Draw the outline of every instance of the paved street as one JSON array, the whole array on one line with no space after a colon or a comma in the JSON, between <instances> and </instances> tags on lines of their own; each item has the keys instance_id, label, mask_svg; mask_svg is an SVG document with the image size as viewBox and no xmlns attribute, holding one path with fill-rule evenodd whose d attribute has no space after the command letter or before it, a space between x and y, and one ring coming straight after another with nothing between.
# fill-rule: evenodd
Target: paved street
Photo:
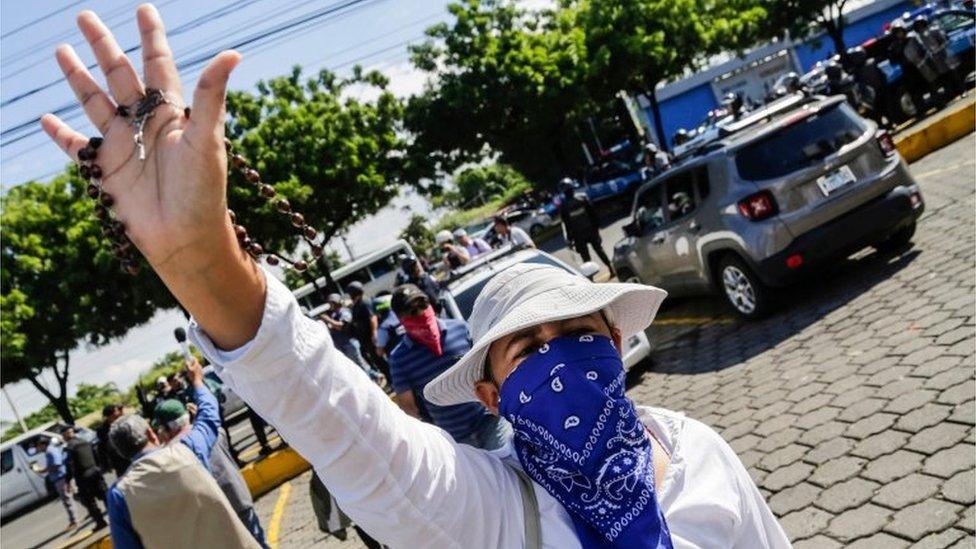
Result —
<instances>
[{"instance_id":1,"label":"paved street","mask_svg":"<svg viewBox=\"0 0 976 549\"><path fill-rule=\"evenodd\" d=\"M798 548L867 547L974 547L976 483L974 348L974 262L976 258L975 140L972 135L915 163L911 169L922 186L928 206L911 249L885 256L867 250L787 293L782 310L764 322L748 323L734 319L717 298L684 299L669 303L650 332L655 347L653 358L630 372L630 396L639 402L682 411L718 429L739 454ZM270 493L258 503L263 523L274 531L281 547L306 547L316 542L325 547L360 547L358 540L341 543L318 532L308 499L308 473ZM606 229L605 242L609 248L619 231L620 220Z\"/></svg>"}]
</instances>

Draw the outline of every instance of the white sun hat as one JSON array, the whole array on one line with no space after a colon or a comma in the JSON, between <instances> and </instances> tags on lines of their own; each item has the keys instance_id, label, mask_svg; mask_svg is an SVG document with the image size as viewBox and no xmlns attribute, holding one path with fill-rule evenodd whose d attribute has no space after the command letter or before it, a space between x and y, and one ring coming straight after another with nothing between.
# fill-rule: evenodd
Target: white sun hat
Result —
<instances>
[{"instance_id":1,"label":"white sun hat","mask_svg":"<svg viewBox=\"0 0 976 549\"><path fill-rule=\"evenodd\" d=\"M613 324L625 339L647 328L654 318L661 303L667 295L666 291L650 286L627 283L594 283L582 276L570 273L558 267L536 263L522 263L511 266L493 277L485 286L475 301L469 323L473 346L458 362L427 384L424 390L425 399L436 405L445 406L477 401L474 390L476 383L483 378L483 366L491 343L505 336L542 323L583 316L602 310L606 311Z\"/></svg>"},{"instance_id":2,"label":"white sun hat","mask_svg":"<svg viewBox=\"0 0 976 549\"><path fill-rule=\"evenodd\" d=\"M438 245L448 242L452 241L453 239L452 233L448 230L444 229L435 234L435 243Z\"/></svg>"}]
</instances>

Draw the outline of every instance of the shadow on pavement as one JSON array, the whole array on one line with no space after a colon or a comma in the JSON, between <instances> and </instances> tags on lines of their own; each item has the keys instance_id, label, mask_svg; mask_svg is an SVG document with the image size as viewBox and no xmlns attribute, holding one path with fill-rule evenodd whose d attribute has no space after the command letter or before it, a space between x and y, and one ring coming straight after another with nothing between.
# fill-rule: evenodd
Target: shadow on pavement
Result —
<instances>
[{"instance_id":1,"label":"shadow on pavement","mask_svg":"<svg viewBox=\"0 0 976 549\"><path fill-rule=\"evenodd\" d=\"M862 251L830 268L815 273L806 281L782 289L778 297L779 307L770 317L759 321L745 321L737 318L729 322L709 322L687 327L651 327L647 333L653 350L650 358L632 367L627 376L628 389L640 383L647 372L691 375L721 370L740 363L766 351L785 341L894 275L915 260L922 253L912 246L896 252L884 253ZM716 309L725 305L720 296L678 299L669 310L709 307ZM723 316L733 316L730 311Z\"/></svg>"}]
</instances>

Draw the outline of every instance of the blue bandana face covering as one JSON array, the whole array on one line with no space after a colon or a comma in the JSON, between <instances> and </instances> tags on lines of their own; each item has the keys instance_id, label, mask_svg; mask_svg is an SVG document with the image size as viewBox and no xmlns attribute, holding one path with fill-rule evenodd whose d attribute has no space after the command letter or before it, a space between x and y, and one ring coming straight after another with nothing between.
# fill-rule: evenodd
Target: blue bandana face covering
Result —
<instances>
[{"instance_id":1,"label":"blue bandana face covering","mask_svg":"<svg viewBox=\"0 0 976 549\"><path fill-rule=\"evenodd\" d=\"M571 517L583 548L673 548L669 531L655 494L652 446L633 404L625 395L625 375L621 359L611 340L598 334L555 338L528 357L510 374L501 387L500 413L512 424L515 432L514 447L525 472L562 503Z\"/></svg>"}]
</instances>

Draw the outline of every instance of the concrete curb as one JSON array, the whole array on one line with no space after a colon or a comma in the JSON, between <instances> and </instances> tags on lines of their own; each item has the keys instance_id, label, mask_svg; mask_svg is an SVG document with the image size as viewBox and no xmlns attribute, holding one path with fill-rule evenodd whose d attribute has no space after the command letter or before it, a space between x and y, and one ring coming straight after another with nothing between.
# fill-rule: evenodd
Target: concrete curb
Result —
<instances>
[{"instance_id":1,"label":"concrete curb","mask_svg":"<svg viewBox=\"0 0 976 549\"><path fill-rule=\"evenodd\" d=\"M938 150L976 130L976 99L970 98L952 108L942 116L908 129L905 134L895 138L896 147L906 162L911 163L934 151Z\"/></svg>"}]
</instances>

